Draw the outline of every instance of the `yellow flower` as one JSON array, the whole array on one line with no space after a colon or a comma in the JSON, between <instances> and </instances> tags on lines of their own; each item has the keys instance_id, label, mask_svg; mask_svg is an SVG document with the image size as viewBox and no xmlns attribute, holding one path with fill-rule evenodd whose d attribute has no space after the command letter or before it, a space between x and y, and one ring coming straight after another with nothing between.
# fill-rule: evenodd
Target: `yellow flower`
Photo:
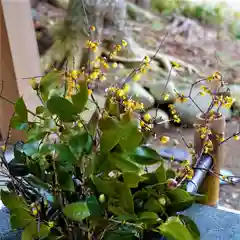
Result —
<instances>
[{"instance_id":1,"label":"yellow flower","mask_svg":"<svg viewBox=\"0 0 240 240\"><path fill-rule=\"evenodd\" d=\"M4 145L2 145L1 148L3 152L6 150L6 146Z\"/></svg>"},{"instance_id":2,"label":"yellow flower","mask_svg":"<svg viewBox=\"0 0 240 240\"><path fill-rule=\"evenodd\" d=\"M186 172L186 178L188 179L192 179L194 175L194 170L188 166L187 165L186 170L187 174Z\"/></svg>"},{"instance_id":3,"label":"yellow flower","mask_svg":"<svg viewBox=\"0 0 240 240\"><path fill-rule=\"evenodd\" d=\"M122 46L119 44L117 44L115 48L117 52L118 51L119 52L120 50L121 52Z\"/></svg>"},{"instance_id":4,"label":"yellow flower","mask_svg":"<svg viewBox=\"0 0 240 240\"><path fill-rule=\"evenodd\" d=\"M144 121L140 121L140 126L143 127L145 126L145 122Z\"/></svg>"},{"instance_id":5,"label":"yellow flower","mask_svg":"<svg viewBox=\"0 0 240 240\"><path fill-rule=\"evenodd\" d=\"M32 208L32 213L35 217L38 213L38 212L36 208Z\"/></svg>"},{"instance_id":6,"label":"yellow flower","mask_svg":"<svg viewBox=\"0 0 240 240\"><path fill-rule=\"evenodd\" d=\"M118 65L115 61L112 65L113 68L117 68Z\"/></svg>"},{"instance_id":7,"label":"yellow flower","mask_svg":"<svg viewBox=\"0 0 240 240\"><path fill-rule=\"evenodd\" d=\"M118 52L114 51L110 53L109 58L111 59L118 54L116 53Z\"/></svg>"},{"instance_id":8,"label":"yellow flower","mask_svg":"<svg viewBox=\"0 0 240 240\"><path fill-rule=\"evenodd\" d=\"M141 74L137 73L139 74L135 74L133 77L134 82L135 81L139 81L141 77Z\"/></svg>"},{"instance_id":9,"label":"yellow flower","mask_svg":"<svg viewBox=\"0 0 240 240\"><path fill-rule=\"evenodd\" d=\"M144 61L148 63L150 62L150 60L149 56L145 56Z\"/></svg>"},{"instance_id":10,"label":"yellow flower","mask_svg":"<svg viewBox=\"0 0 240 240\"><path fill-rule=\"evenodd\" d=\"M71 75L71 76L73 79L77 79L78 75L78 71L76 70L72 70Z\"/></svg>"},{"instance_id":11,"label":"yellow flower","mask_svg":"<svg viewBox=\"0 0 240 240\"><path fill-rule=\"evenodd\" d=\"M95 26L91 25L93 26L90 26L90 30L94 32L96 30Z\"/></svg>"},{"instance_id":12,"label":"yellow flower","mask_svg":"<svg viewBox=\"0 0 240 240\"><path fill-rule=\"evenodd\" d=\"M163 95L164 101L167 101L169 99L170 95L165 93Z\"/></svg>"},{"instance_id":13,"label":"yellow flower","mask_svg":"<svg viewBox=\"0 0 240 240\"><path fill-rule=\"evenodd\" d=\"M51 228L55 227L54 226L54 222L53 221L49 221L51 222L48 222L48 226Z\"/></svg>"},{"instance_id":14,"label":"yellow flower","mask_svg":"<svg viewBox=\"0 0 240 240\"><path fill-rule=\"evenodd\" d=\"M143 118L145 122L149 122L152 118L152 117L149 113L145 113L147 114L144 114Z\"/></svg>"},{"instance_id":15,"label":"yellow flower","mask_svg":"<svg viewBox=\"0 0 240 240\"><path fill-rule=\"evenodd\" d=\"M218 80L218 81L222 80L222 76L220 72L215 72L212 76L212 77L214 80Z\"/></svg>"},{"instance_id":16,"label":"yellow flower","mask_svg":"<svg viewBox=\"0 0 240 240\"><path fill-rule=\"evenodd\" d=\"M88 89L88 95L89 97L92 93L92 89Z\"/></svg>"},{"instance_id":17,"label":"yellow flower","mask_svg":"<svg viewBox=\"0 0 240 240\"><path fill-rule=\"evenodd\" d=\"M136 102L135 107L134 109L137 110L143 110L144 108L144 104L142 103Z\"/></svg>"},{"instance_id":18,"label":"yellow flower","mask_svg":"<svg viewBox=\"0 0 240 240\"><path fill-rule=\"evenodd\" d=\"M183 103L187 101L188 101L188 97L187 97L182 94L177 94L178 96L176 100L179 102Z\"/></svg>"},{"instance_id":19,"label":"yellow flower","mask_svg":"<svg viewBox=\"0 0 240 240\"><path fill-rule=\"evenodd\" d=\"M126 93L128 93L130 88L128 84L125 84L123 87L123 91Z\"/></svg>"},{"instance_id":20,"label":"yellow flower","mask_svg":"<svg viewBox=\"0 0 240 240\"><path fill-rule=\"evenodd\" d=\"M179 67L180 69L180 64L176 63L177 62L173 62L171 63L173 67L178 69Z\"/></svg>"},{"instance_id":21,"label":"yellow flower","mask_svg":"<svg viewBox=\"0 0 240 240\"><path fill-rule=\"evenodd\" d=\"M124 40L122 40L122 46L125 47L129 44Z\"/></svg>"},{"instance_id":22,"label":"yellow flower","mask_svg":"<svg viewBox=\"0 0 240 240\"><path fill-rule=\"evenodd\" d=\"M207 94L204 92L200 92L198 93L202 96L205 96Z\"/></svg>"},{"instance_id":23,"label":"yellow flower","mask_svg":"<svg viewBox=\"0 0 240 240\"><path fill-rule=\"evenodd\" d=\"M33 90L37 90L38 86L39 86L37 82L36 83L36 78L31 78L30 83Z\"/></svg>"},{"instance_id":24,"label":"yellow flower","mask_svg":"<svg viewBox=\"0 0 240 240\"><path fill-rule=\"evenodd\" d=\"M101 80L99 81L103 81L101 82L106 81L106 79L105 75L101 75L99 79Z\"/></svg>"},{"instance_id":25,"label":"yellow flower","mask_svg":"<svg viewBox=\"0 0 240 240\"><path fill-rule=\"evenodd\" d=\"M238 135L234 135L233 139L234 137L234 140L238 141L240 138L240 136Z\"/></svg>"},{"instance_id":26,"label":"yellow flower","mask_svg":"<svg viewBox=\"0 0 240 240\"><path fill-rule=\"evenodd\" d=\"M163 144L165 144L169 142L170 140L171 139L167 136L161 136L160 138L160 142Z\"/></svg>"},{"instance_id":27,"label":"yellow flower","mask_svg":"<svg viewBox=\"0 0 240 240\"><path fill-rule=\"evenodd\" d=\"M105 62L103 63L102 63L104 67L104 68L109 69L109 65Z\"/></svg>"},{"instance_id":28,"label":"yellow flower","mask_svg":"<svg viewBox=\"0 0 240 240\"><path fill-rule=\"evenodd\" d=\"M142 73L146 73L147 71L147 70L146 66L141 66L140 69L141 74Z\"/></svg>"},{"instance_id":29,"label":"yellow flower","mask_svg":"<svg viewBox=\"0 0 240 240\"><path fill-rule=\"evenodd\" d=\"M83 127L83 125L80 121L78 122L77 123L78 127L81 128Z\"/></svg>"},{"instance_id":30,"label":"yellow flower","mask_svg":"<svg viewBox=\"0 0 240 240\"><path fill-rule=\"evenodd\" d=\"M120 89L118 90L117 91L117 96L121 97L124 96L125 92L121 89Z\"/></svg>"}]
</instances>

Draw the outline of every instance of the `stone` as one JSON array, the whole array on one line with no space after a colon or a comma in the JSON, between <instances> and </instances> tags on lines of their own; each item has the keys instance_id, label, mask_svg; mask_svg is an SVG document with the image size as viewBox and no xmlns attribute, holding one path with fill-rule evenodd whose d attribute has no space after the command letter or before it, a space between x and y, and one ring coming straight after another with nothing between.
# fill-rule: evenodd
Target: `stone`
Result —
<instances>
[{"instance_id":1,"label":"stone","mask_svg":"<svg viewBox=\"0 0 240 240\"><path fill-rule=\"evenodd\" d=\"M202 90L199 88L193 88L192 94L191 95L196 105L189 99L188 101L183 103L177 102L175 104L176 109L180 116L182 123L189 125L193 125L194 124L196 120L196 115L200 114L200 109L199 111L198 106L203 112L206 112L212 100L210 95L200 96L199 93ZM226 120L230 120L232 116L232 114L231 110L223 107L221 107L219 111L219 112L225 116ZM189 95L189 88L181 91L179 92L187 96ZM196 107L197 104L198 107Z\"/></svg>"},{"instance_id":2,"label":"stone","mask_svg":"<svg viewBox=\"0 0 240 240\"><path fill-rule=\"evenodd\" d=\"M126 48L122 48L122 49L117 55L112 57L111 61L117 62L122 64L127 68L138 68L147 54L145 50L136 42L130 37L123 39L128 43L128 47ZM111 50L111 46L115 44L116 40L108 40L108 39L111 34L111 33L106 32L108 31L106 29L104 33L104 37L103 46L106 48L103 48L103 55L108 56L109 56Z\"/></svg>"},{"instance_id":3,"label":"stone","mask_svg":"<svg viewBox=\"0 0 240 240\"><path fill-rule=\"evenodd\" d=\"M136 101L138 101L144 104L144 108L147 109L151 108L154 104L155 103L154 98L152 95L139 84L135 82L131 82L129 85L129 95Z\"/></svg>"},{"instance_id":4,"label":"stone","mask_svg":"<svg viewBox=\"0 0 240 240\"><path fill-rule=\"evenodd\" d=\"M149 89L149 91L153 96L158 103L163 104L167 102L174 102L176 99L176 94L174 90L175 89L175 83L174 85L173 81L169 81L167 85L166 86L166 81L168 80L159 79L154 80L156 81L152 81L147 84L147 86ZM166 101L164 98L163 94L169 94L169 99Z\"/></svg>"},{"instance_id":5,"label":"stone","mask_svg":"<svg viewBox=\"0 0 240 240\"><path fill-rule=\"evenodd\" d=\"M160 109L153 108L146 112L149 113L156 122L157 126L161 126L168 129L169 128L169 124L170 120L168 114L164 111Z\"/></svg>"},{"instance_id":6,"label":"stone","mask_svg":"<svg viewBox=\"0 0 240 240\"><path fill-rule=\"evenodd\" d=\"M234 193L236 192L232 193L232 198L234 199L238 199L240 197L239 194L240 193Z\"/></svg>"},{"instance_id":7,"label":"stone","mask_svg":"<svg viewBox=\"0 0 240 240\"><path fill-rule=\"evenodd\" d=\"M237 105L240 107L240 84L230 84L232 85L227 85L227 88L229 88L231 93L231 95L235 100Z\"/></svg>"}]
</instances>

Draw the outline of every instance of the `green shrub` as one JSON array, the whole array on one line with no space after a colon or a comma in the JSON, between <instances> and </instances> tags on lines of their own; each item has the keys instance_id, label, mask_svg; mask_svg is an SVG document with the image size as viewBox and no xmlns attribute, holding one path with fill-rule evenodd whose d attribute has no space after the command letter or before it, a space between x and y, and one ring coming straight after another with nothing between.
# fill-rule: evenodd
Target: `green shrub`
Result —
<instances>
[{"instance_id":1,"label":"green shrub","mask_svg":"<svg viewBox=\"0 0 240 240\"><path fill-rule=\"evenodd\" d=\"M3 153L3 162L10 174L9 191L1 191L1 200L10 211L11 217L11 224L13 229L23 229L22 240L33 239L140 239L150 233L156 233L177 240L191 240L199 239L199 233L195 224L190 218L184 216L179 213L193 204L196 198L185 191L185 187L181 183L185 178L193 175L193 170L188 166L184 167L184 172L177 173L170 169L165 168L163 160L155 150L145 144L145 137L151 132L152 120L148 114L144 115L139 127L138 121L134 116L135 111L144 110L142 104L134 101L127 94L127 85L108 88L105 107L101 108L95 100L90 84L93 80L98 81L103 78L103 73L95 69L73 70L61 72L54 70L39 80L32 79L31 85L43 104L37 107L35 112L28 110L22 97L15 103L15 113L11 121L11 126L19 130L25 131L27 138L23 144L15 146L14 153L15 159L8 165ZM84 121L84 114L89 111L89 104L93 104L96 109L89 122ZM87 45L93 50L97 48L97 43L88 41ZM154 170L148 173L146 166L159 165ZM107 64L103 58L97 58L106 68ZM162 137L162 142L169 139ZM147 59L144 66L149 64ZM127 43L123 41L123 47Z\"/></svg>"}]
</instances>

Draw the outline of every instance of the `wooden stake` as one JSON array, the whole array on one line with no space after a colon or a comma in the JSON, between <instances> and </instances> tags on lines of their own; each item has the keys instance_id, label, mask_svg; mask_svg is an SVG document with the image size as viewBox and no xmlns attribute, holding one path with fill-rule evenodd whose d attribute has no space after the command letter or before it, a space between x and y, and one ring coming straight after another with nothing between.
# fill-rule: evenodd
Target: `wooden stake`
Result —
<instances>
[{"instance_id":1,"label":"wooden stake","mask_svg":"<svg viewBox=\"0 0 240 240\"><path fill-rule=\"evenodd\" d=\"M214 168L212 169L216 174L220 174L220 170L223 164L224 160L224 146L220 144L220 140L224 137L224 132L226 127L226 123L224 115L212 121L211 125L210 123L210 128L212 132L212 134L211 139L213 143L213 151L211 155L212 155L214 164ZM210 206L215 206L218 204L220 185L220 181L219 177L213 174L209 173L206 178L205 178L201 187L200 188L200 193L207 194L207 201L202 203L209 205ZM195 143L195 150L198 156L201 153L203 141L200 136L199 132L195 131L195 135L194 139ZM205 120L200 116L202 115L198 115L197 118L196 124L205 125Z\"/></svg>"}]
</instances>

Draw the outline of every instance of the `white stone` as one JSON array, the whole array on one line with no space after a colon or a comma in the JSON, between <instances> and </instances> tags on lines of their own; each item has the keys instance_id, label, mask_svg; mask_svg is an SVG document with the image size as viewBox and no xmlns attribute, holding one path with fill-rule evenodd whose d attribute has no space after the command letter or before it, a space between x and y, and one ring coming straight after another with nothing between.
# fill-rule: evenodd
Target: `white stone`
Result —
<instances>
[{"instance_id":1,"label":"white stone","mask_svg":"<svg viewBox=\"0 0 240 240\"><path fill-rule=\"evenodd\" d=\"M136 101L138 101L144 104L144 108L146 109L151 108L154 104L155 101L154 100L153 96L147 91L139 84L135 82L131 82L129 85L129 95Z\"/></svg>"},{"instance_id":2,"label":"white stone","mask_svg":"<svg viewBox=\"0 0 240 240\"><path fill-rule=\"evenodd\" d=\"M150 92L153 96L159 103L163 103L167 101L164 100L164 94L169 94L169 98L168 101L174 102L176 98L176 94L174 90L175 88L176 90L174 83L171 81L168 82L168 84L166 84L167 80L164 81L159 79L160 80L155 80L154 82L150 82L148 87Z\"/></svg>"},{"instance_id":3,"label":"white stone","mask_svg":"<svg viewBox=\"0 0 240 240\"><path fill-rule=\"evenodd\" d=\"M154 109L150 109L147 113L149 113L152 117L153 118L154 118L157 124L157 125L162 126L168 129L169 127L169 121L170 123L169 117L167 113L160 109L158 109L152 108Z\"/></svg>"}]
</instances>

